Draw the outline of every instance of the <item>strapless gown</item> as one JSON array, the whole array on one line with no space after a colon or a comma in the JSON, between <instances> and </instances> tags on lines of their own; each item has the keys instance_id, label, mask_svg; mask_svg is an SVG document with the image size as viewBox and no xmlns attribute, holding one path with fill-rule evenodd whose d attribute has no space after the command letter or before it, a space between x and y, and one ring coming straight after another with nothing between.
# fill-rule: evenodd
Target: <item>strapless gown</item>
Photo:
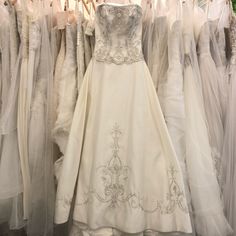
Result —
<instances>
[{"instance_id":1,"label":"strapless gown","mask_svg":"<svg viewBox=\"0 0 236 236\"><path fill-rule=\"evenodd\" d=\"M67 147L58 184L55 219L56 224L67 222L71 206L74 206L73 220L79 222L81 229L97 229L112 228L127 233L136 233L151 230L163 232L182 232L191 233L192 229L188 210L181 169L172 144L170 138L151 77L143 58L141 41L142 27L142 8L133 4L127 5L102 4L97 7L95 23L95 32L96 42L93 56L86 73L80 91L75 110ZM71 202L75 191L75 204Z\"/></svg>"}]
</instances>

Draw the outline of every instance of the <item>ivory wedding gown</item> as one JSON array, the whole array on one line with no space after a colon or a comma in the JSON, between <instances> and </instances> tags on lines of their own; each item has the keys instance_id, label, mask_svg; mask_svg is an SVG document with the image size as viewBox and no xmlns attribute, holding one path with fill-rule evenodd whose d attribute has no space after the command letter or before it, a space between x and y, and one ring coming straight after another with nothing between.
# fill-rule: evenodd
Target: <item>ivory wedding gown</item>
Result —
<instances>
[{"instance_id":1,"label":"ivory wedding gown","mask_svg":"<svg viewBox=\"0 0 236 236\"><path fill-rule=\"evenodd\" d=\"M1 18L0 35L0 78L2 90L1 91L1 120L0 124L1 134L1 144L0 167L0 223L8 222L11 229L20 229L24 224L22 217L22 192L23 190L18 147L16 123L17 100L18 96L19 73L21 57L18 53L19 47L19 38L16 20L16 16L18 19L18 25L21 21L21 19L19 11L16 12L15 8L9 4L5 5L0 0L0 14ZM19 32L21 35L21 29L19 26Z\"/></svg>"},{"instance_id":2,"label":"ivory wedding gown","mask_svg":"<svg viewBox=\"0 0 236 236\"><path fill-rule=\"evenodd\" d=\"M143 58L141 42L142 24L142 10L140 6L134 4L124 5L102 4L97 7L95 24L96 44L93 58L87 70L77 102L65 157L63 161L61 174L59 180L56 201L55 223L63 223L67 221L72 203L73 193L76 192L74 207L73 219L79 223L81 229L97 229L98 233L106 228L112 228L127 233L138 233L149 229L154 231L169 232L177 231L191 233L192 229L186 199L181 169L171 142L152 80Z\"/></svg>"},{"instance_id":3,"label":"ivory wedding gown","mask_svg":"<svg viewBox=\"0 0 236 236\"><path fill-rule=\"evenodd\" d=\"M195 36L197 42L198 54L198 61L199 65L204 105L209 134L209 138L210 142L212 155L214 162L218 181L221 186L221 165L223 141L223 136L224 132L223 127L223 114L221 105L220 94L220 85L218 84L221 78L219 73L213 60L211 56L210 49L210 34L209 25L206 17L204 12L199 8L195 6L194 13L195 20L194 24Z\"/></svg>"},{"instance_id":4,"label":"ivory wedding gown","mask_svg":"<svg viewBox=\"0 0 236 236\"><path fill-rule=\"evenodd\" d=\"M188 179L191 195L191 200L193 208L194 224L195 225L197 234L204 236L228 236L232 231L224 215L223 206L221 199L220 188L216 176L209 139L205 113L201 89L201 81L197 58L193 32L193 3L186 1L183 4L183 28L184 50L184 94L186 118L185 125L186 137L185 141L186 147L186 162L188 174Z\"/></svg>"},{"instance_id":5,"label":"ivory wedding gown","mask_svg":"<svg viewBox=\"0 0 236 236\"><path fill-rule=\"evenodd\" d=\"M226 217L231 225L234 231L233 236L236 236L236 189L235 185L236 177L236 151L235 147L236 137L236 126L235 122L236 118L235 102L236 96L235 98L236 84L236 16L233 14L231 25L231 35L232 51L232 55L230 63L230 82L229 99L227 108L226 125L224 141L223 156L224 157L223 162L223 172L224 188L223 194L224 198L225 210Z\"/></svg>"}]
</instances>

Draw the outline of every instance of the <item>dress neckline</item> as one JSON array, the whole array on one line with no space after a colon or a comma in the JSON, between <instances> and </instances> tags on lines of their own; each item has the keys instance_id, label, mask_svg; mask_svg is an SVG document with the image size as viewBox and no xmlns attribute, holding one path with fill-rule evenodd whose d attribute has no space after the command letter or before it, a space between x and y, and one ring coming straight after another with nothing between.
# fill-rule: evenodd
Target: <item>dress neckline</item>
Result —
<instances>
[{"instance_id":1,"label":"dress neckline","mask_svg":"<svg viewBox=\"0 0 236 236\"><path fill-rule=\"evenodd\" d=\"M97 7L97 8L101 6L107 6L122 7L126 7L135 6L141 9L142 11L142 8L139 4L135 3L124 4L114 3L100 3L102 4L98 4Z\"/></svg>"}]
</instances>

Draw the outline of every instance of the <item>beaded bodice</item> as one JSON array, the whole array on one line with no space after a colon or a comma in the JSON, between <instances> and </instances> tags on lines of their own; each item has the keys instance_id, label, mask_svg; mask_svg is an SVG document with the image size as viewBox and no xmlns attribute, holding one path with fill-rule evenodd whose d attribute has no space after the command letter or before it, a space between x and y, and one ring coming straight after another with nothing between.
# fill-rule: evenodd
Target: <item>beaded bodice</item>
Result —
<instances>
[{"instance_id":1,"label":"beaded bodice","mask_svg":"<svg viewBox=\"0 0 236 236\"><path fill-rule=\"evenodd\" d=\"M233 15L230 26L230 30L231 34L230 35L231 39L232 51L231 64L236 64L236 17L234 16Z\"/></svg>"},{"instance_id":2,"label":"beaded bodice","mask_svg":"<svg viewBox=\"0 0 236 236\"><path fill-rule=\"evenodd\" d=\"M109 63L122 64L128 64L143 60L142 45L141 46L142 26L142 10L140 6L134 4L128 5L122 5L102 4L97 7L95 31L96 41L95 45L94 58L98 61Z\"/></svg>"}]
</instances>

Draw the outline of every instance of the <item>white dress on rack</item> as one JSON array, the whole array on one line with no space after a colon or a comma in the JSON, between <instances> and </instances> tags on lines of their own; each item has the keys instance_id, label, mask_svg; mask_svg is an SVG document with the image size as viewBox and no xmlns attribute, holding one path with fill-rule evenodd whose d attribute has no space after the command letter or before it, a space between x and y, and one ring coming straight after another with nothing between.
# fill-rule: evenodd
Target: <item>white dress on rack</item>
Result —
<instances>
[{"instance_id":1,"label":"white dress on rack","mask_svg":"<svg viewBox=\"0 0 236 236\"><path fill-rule=\"evenodd\" d=\"M182 232L191 233L192 229L185 194L182 172L169 136L165 122L151 77L143 58L141 41L142 17L142 10L140 6L134 4L124 5L102 4L97 7L95 24L96 44L93 58L86 73L77 102L65 157L63 161L62 170L59 180L56 201L55 223L65 223L68 219L74 191L76 195L73 219L79 223L82 229L94 229L114 228L125 233L138 233L147 230L166 232ZM78 186L75 191L76 181Z\"/></svg>"},{"instance_id":2,"label":"white dress on rack","mask_svg":"<svg viewBox=\"0 0 236 236\"><path fill-rule=\"evenodd\" d=\"M11 5L3 6L0 2L0 13L2 21L0 28L0 46L2 65L1 75L0 76L3 93L1 99L2 104L1 117L1 133L2 137L0 163L0 224L4 221L8 222L10 229L18 229L23 227L22 194L23 189L18 146L16 123L16 113L17 109L16 102L18 91L20 60L20 53L18 56L19 42L16 20L16 11ZM4 18L2 10L6 10L8 7L9 13L8 18Z\"/></svg>"},{"instance_id":3,"label":"white dress on rack","mask_svg":"<svg viewBox=\"0 0 236 236\"><path fill-rule=\"evenodd\" d=\"M28 54L29 32L29 20L27 14L26 16L25 7L22 1L22 57L20 69L20 80L19 85L18 102L17 119L18 141L20 157L21 169L22 176L23 182L23 198L24 218L27 219L28 217L29 192L30 190L30 174L28 156L28 129L29 115L30 109L27 98L28 68L29 55Z\"/></svg>"},{"instance_id":4,"label":"white dress on rack","mask_svg":"<svg viewBox=\"0 0 236 236\"><path fill-rule=\"evenodd\" d=\"M76 50L76 37L77 33L76 29L76 25L72 24L66 26L66 46L65 57L63 65L61 72L61 77L58 84L58 95L59 95L58 99L57 116L55 124L53 131L53 136L55 141L58 145L62 154L64 155L66 150L67 143L71 125L74 112L75 105L78 92L77 89L77 73Z\"/></svg>"},{"instance_id":5,"label":"white dress on rack","mask_svg":"<svg viewBox=\"0 0 236 236\"><path fill-rule=\"evenodd\" d=\"M53 63L50 47L48 24L48 15L44 15L43 6L41 2L37 9L39 11L40 15L37 21L38 27L34 28L34 32L29 37L37 44L37 48L39 48L39 61L37 69L34 74L34 87L31 105L29 125L29 137L28 144L29 154L30 176L31 186L30 184L29 212L27 226L27 236L35 236L33 235L41 236L45 235L52 236L53 234L53 220L55 196L54 189L53 161L51 131L51 108L52 103Z\"/></svg>"},{"instance_id":6,"label":"white dress on rack","mask_svg":"<svg viewBox=\"0 0 236 236\"><path fill-rule=\"evenodd\" d=\"M194 25L196 41L197 41L198 55L198 59L201 78L202 92L209 135L210 144L211 146L212 156L215 163L215 167L218 181L221 186L221 164L223 141L223 137L224 133L222 120L223 115L220 98L220 89L219 82L221 77L211 56L210 49L210 36L209 25L206 18L205 14L199 7L195 7L194 13L195 19Z\"/></svg>"},{"instance_id":7,"label":"white dress on rack","mask_svg":"<svg viewBox=\"0 0 236 236\"><path fill-rule=\"evenodd\" d=\"M184 89L183 66L183 58L184 54L183 50L182 29L182 25L180 11L180 7L179 3L175 1L171 1L168 15L168 68L166 80L163 80L159 85L158 91L158 95L168 130L170 134L172 141L174 147L181 167L184 178L185 189L188 201L189 211L192 212L191 197L189 186L189 176L191 176L187 169L186 162L186 143L185 138L186 130L186 117L185 110ZM193 220L193 215L191 215L193 229L193 233L190 235L195 235ZM184 234L180 234L181 236L186 235Z\"/></svg>"},{"instance_id":8,"label":"white dress on rack","mask_svg":"<svg viewBox=\"0 0 236 236\"><path fill-rule=\"evenodd\" d=\"M194 223L195 225L197 234L204 236L228 236L232 231L224 215L220 191L216 175L209 142L207 126L203 101L200 84L200 75L196 53L196 49L193 32L193 8L192 3L185 1L183 7L183 28L184 50L185 55L184 62L184 87L185 109L186 119L185 123L186 137L185 141L186 145L186 164L189 178L188 179L191 195L191 200L193 208Z\"/></svg>"},{"instance_id":9,"label":"white dress on rack","mask_svg":"<svg viewBox=\"0 0 236 236\"><path fill-rule=\"evenodd\" d=\"M155 16L153 24L152 41L152 47L151 50L150 55L152 63L150 70L150 71L156 90L158 93L159 85L166 80L167 76L168 62L168 23L167 16ZM151 42L145 42L147 43L151 43Z\"/></svg>"},{"instance_id":10,"label":"white dress on rack","mask_svg":"<svg viewBox=\"0 0 236 236\"><path fill-rule=\"evenodd\" d=\"M225 55L225 39L224 30L218 28L218 21L216 20L214 21L208 21L210 32L210 48L212 59L213 59L218 72L218 76L216 78L218 79L219 93L219 97L221 108L222 114L221 116L223 124L224 124L227 106L227 98L228 88L227 90L228 84L228 73L227 63Z\"/></svg>"},{"instance_id":11,"label":"white dress on rack","mask_svg":"<svg viewBox=\"0 0 236 236\"><path fill-rule=\"evenodd\" d=\"M209 7L208 18L214 21L215 21L215 33L216 39L218 46L222 65L218 68L220 75L221 75L219 83L220 87L220 95L221 107L223 114L222 118L223 120L223 124L225 123L225 119L227 108L228 93L229 85L228 76L229 72L228 67L228 62L226 56L226 40L225 29L229 27L230 11L230 4L227 2L223 0L219 0L217 1L213 1L209 3Z\"/></svg>"},{"instance_id":12,"label":"white dress on rack","mask_svg":"<svg viewBox=\"0 0 236 236\"><path fill-rule=\"evenodd\" d=\"M60 47L59 51L55 64L54 74L53 81L53 98L52 117L52 124L54 128L55 124L55 123L57 119L58 113L57 114L58 109L60 94L59 88L60 86L60 81L62 77L61 71L62 73L62 71L65 58L66 47L65 36L65 30L60 30L61 32L61 36ZM56 179L59 174L60 171L59 171L61 164L60 156L61 156L59 147L58 146L55 142L54 144L53 153L54 157L54 161L55 163L54 168Z\"/></svg>"},{"instance_id":13,"label":"white dress on rack","mask_svg":"<svg viewBox=\"0 0 236 236\"><path fill-rule=\"evenodd\" d=\"M232 55L230 65L230 84L229 97L226 116L225 135L224 139L223 158L224 156L223 163L223 175L224 185L223 192L225 209L225 213L228 220L234 231L233 236L236 236L236 185L235 187L236 179L236 151L235 147L236 139L236 122L235 124L236 116L236 111L235 106L236 96L236 19L235 15L232 17L231 28Z\"/></svg>"}]
</instances>

